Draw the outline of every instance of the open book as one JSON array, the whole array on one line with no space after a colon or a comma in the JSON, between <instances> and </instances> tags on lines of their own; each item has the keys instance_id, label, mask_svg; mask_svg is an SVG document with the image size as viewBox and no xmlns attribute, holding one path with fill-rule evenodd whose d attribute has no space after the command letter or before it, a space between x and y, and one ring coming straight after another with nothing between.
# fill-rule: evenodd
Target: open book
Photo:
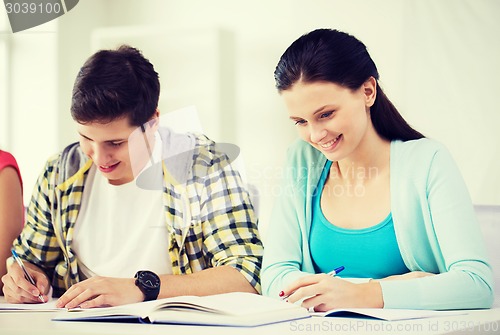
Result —
<instances>
[{"instance_id":1,"label":"open book","mask_svg":"<svg viewBox=\"0 0 500 335\"><path fill-rule=\"evenodd\" d=\"M50 301L45 303L27 304L0 303L0 312L9 312L32 311L43 312L58 311L67 310L63 308L57 308L56 305L57 299L50 300Z\"/></svg>"},{"instance_id":2,"label":"open book","mask_svg":"<svg viewBox=\"0 0 500 335\"><path fill-rule=\"evenodd\" d=\"M195 296L183 296L163 299L114 307L102 308L69 310L58 314L53 320L58 321L100 321L158 323L198 325L244 326L249 327L310 317L309 312L305 308L275 299L255 294L238 292L199 297Z\"/></svg>"},{"instance_id":3,"label":"open book","mask_svg":"<svg viewBox=\"0 0 500 335\"><path fill-rule=\"evenodd\" d=\"M392 309L370 308L346 308L344 309L335 309L325 312L317 312L311 313L312 316L327 317L339 317L372 318L388 321L392 321L416 319L435 317L440 317L456 315L468 314L464 311L457 310L449 311L421 310L407 309Z\"/></svg>"}]
</instances>

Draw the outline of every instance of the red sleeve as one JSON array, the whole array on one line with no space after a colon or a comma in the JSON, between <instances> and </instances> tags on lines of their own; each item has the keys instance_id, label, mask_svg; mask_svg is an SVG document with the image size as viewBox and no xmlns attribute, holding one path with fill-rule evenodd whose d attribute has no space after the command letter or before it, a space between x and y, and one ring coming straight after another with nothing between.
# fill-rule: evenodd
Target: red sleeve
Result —
<instances>
[{"instance_id":1,"label":"red sleeve","mask_svg":"<svg viewBox=\"0 0 500 335\"><path fill-rule=\"evenodd\" d=\"M19 179L22 185L22 180L20 170L18 165L14 157L9 153L5 151L0 151L0 171L6 167L10 167L9 166L13 167L16 171L19 177Z\"/></svg>"}]
</instances>

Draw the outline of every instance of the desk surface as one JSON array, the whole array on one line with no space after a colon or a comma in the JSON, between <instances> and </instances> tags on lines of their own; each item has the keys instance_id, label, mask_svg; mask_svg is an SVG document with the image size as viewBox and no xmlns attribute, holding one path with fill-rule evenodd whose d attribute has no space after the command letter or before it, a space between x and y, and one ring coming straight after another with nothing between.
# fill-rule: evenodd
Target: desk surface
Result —
<instances>
[{"instance_id":1,"label":"desk surface","mask_svg":"<svg viewBox=\"0 0 500 335\"><path fill-rule=\"evenodd\" d=\"M472 310L463 315L392 322L357 318L326 318L316 317L252 328L220 327L212 327L168 325L126 324L98 322L59 322L50 320L58 312L0 312L0 334L5 335L29 334L44 335L70 334L74 335L93 334L118 334L122 335L133 334L147 335L152 334L193 334L202 330L203 335L246 334L259 335L270 334L384 334L443 334L456 332L458 334L500 334L500 307L497 300L495 308L488 310ZM0 297L2 303L4 297Z\"/></svg>"}]
</instances>

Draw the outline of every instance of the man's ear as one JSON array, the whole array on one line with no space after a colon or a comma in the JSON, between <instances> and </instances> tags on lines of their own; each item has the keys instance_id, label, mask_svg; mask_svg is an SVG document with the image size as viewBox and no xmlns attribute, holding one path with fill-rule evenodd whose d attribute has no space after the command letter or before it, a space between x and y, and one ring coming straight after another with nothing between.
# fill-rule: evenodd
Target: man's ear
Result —
<instances>
[{"instance_id":1,"label":"man's ear","mask_svg":"<svg viewBox=\"0 0 500 335\"><path fill-rule=\"evenodd\" d=\"M152 114L152 118L154 118L159 119L156 121L159 121L160 111L157 107L153 115Z\"/></svg>"},{"instance_id":2,"label":"man's ear","mask_svg":"<svg viewBox=\"0 0 500 335\"><path fill-rule=\"evenodd\" d=\"M160 112L158 107L153 115L152 120L152 126L155 130L155 131L159 128L160 122Z\"/></svg>"},{"instance_id":3,"label":"man's ear","mask_svg":"<svg viewBox=\"0 0 500 335\"><path fill-rule=\"evenodd\" d=\"M377 88L377 82L375 78L371 76L363 84L363 91L365 96L366 102L366 107L372 107L374 103L376 98Z\"/></svg>"},{"instance_id":4,"label":"man's ear","mask_svg":"<svg viewBox=\"0 0 500 335\"><path fill-rule=\"evenodd\" d=\"M147 125L149 129L151 129L154 133L159 127L159 120L160 113L159 109L156 109L154 113L151 117L146 123L145 125Z\"/></svg>"}]
</instances>

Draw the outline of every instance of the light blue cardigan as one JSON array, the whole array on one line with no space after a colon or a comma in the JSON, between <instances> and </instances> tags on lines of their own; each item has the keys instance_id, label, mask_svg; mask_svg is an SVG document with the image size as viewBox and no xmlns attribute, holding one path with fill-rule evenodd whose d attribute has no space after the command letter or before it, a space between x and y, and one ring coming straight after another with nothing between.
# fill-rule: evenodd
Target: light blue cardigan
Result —
<instances>
[{"instance_id":1,"label":"light blue cardigan","mask_svg":"<svg viewBox=\"0 0 500 335\"><path fill-rule=\"evenodd\" d=\"M465 183L452 157L443 145L428 139L421 139L407 142L395 141L391 142L390 165L391 209L397 241L405 264L412 271L422 271L434 273L439 275L415 279L380 282L382 289L385 308L441 309L467 309L491 307L494 298L492 272L487 260L485 247ZM326 160L324 155L305 142L299 140L289 149L286 179L274 209L264 243L264 257L261 278L263 294L274 297L287 285L299 278L314 272L309 245L309 237L311 222L311 194L315 189Z\"/></svg>"}]
</instances>

